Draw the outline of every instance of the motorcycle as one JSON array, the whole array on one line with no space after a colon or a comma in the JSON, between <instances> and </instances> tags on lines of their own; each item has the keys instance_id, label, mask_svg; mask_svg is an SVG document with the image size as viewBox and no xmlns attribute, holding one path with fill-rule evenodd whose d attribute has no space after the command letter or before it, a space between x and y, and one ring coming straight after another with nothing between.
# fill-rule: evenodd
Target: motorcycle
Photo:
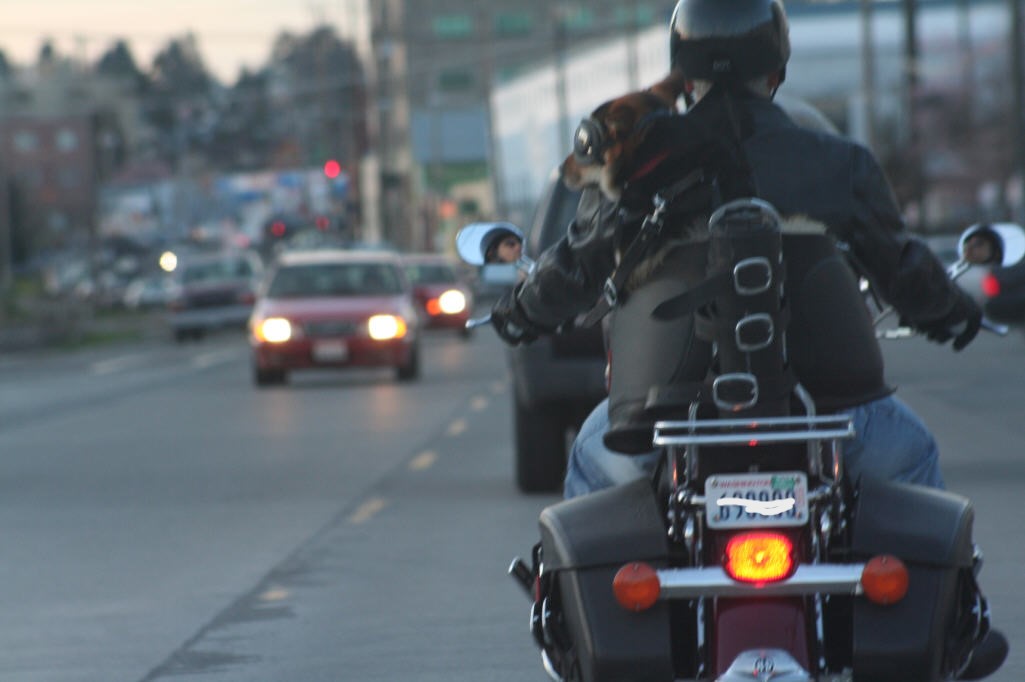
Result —
<instances>
[{"instance_id":1,"label":"motorcycle","mask_svg":"<svg viewBox=\"0 0 1025 682\"><path fill-rule=\"evenodd\" d=\"M516 557L508 570L531 599L530 629L550 678L561 681L690 680L805 682L831 680L941 680L954 678L968 664L973 647L988 631L988 609L974 581L980 563L972 541L973 508L968 499L951 492L864 477L855 485L844 476L842 442L855 434L846 415L819 415L811 395L787 373L783 340L788 320L783 287L823 250L836 248L826 236L785 235L774 207L755 198L727 203L709 218L709 243L666 254L666 273L616 301L610 326L610 439L624 452L660 449L663 460L652 478L635 480L546 507L539 517L540 538L528 562ZM685 362L667 351L692 332L691 326L711 339L706 356L690 348ZM466 232L456 240L461 256L475 258L482 234ZM848 267L834 268L835 286L859 288ZM1025 248L1011 237L1002 252L1004 261ZM650 220L658 222L664 203L657 197Z\"/></svg>"}]
</instances>

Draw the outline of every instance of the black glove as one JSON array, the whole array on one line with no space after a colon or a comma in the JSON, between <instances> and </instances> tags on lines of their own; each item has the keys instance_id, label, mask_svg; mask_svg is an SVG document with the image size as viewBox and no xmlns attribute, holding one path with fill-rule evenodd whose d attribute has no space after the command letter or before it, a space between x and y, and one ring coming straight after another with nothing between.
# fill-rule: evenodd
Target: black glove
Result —
<instances>
[{"instance_id":1,"label":"black glove","mask_svg":"<svg viewBox=\"0 0 1025 682\"><path fill-rule=\"evenodd\" d=\"M529 321L523 312L517 300L518 286L502 295L494 304L491 311L491 322L499 336L508 344L513 346L534 341L544 331Z\"/></svg>"},{"instance_id":2,"label":"black glove","mask_svg":"<svg viewBox=\"0 0 1025 682\"><path fill-rule=\"evenodd\" d=\"M972 298L962 290L958 289L953 306L946 316L938 320L915 325L930 340L941 344L953 339L952 347L956 351L962 350L974 339L981 327L982 311Z\"/></svg>"}]
</instances>

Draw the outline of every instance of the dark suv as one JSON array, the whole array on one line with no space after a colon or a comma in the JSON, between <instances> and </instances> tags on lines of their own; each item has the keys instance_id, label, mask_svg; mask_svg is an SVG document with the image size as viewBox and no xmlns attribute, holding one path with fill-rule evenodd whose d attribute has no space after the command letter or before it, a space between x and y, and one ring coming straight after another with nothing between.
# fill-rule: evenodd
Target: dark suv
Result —
<instances>
[{"instance_id":1,"label":"dark suv","mask_svg":"<svg viewBox=\"0 0 1025 682\"><path fill-rule=\"evenodd\" d=\"M516 477L518 486L524 492L550 492L562 489L569 444L581 423L594 406L606 396L605 373L606 355L600 324L563 334L543 337L532 343L506 349L513 380ZM554 173L537 206L526 236L525 254L534 260L545 249L562 237L575 214L580 192L568 190Z\"/></svg>"}]
</instances>

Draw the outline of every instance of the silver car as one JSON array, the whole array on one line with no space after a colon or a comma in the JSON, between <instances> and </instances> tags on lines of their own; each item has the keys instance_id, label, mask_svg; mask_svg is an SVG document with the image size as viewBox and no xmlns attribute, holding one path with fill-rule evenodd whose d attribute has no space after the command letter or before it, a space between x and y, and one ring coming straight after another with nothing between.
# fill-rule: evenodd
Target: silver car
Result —
<instances>
[{"instance_id":1,"label":"silver car","mask_svg":"<svg viewBox=\"0 0 1025 682\"><path fill-rule=\"evenodd\" d=\"M169 323L175 340L200 339L208 332L223 328L245 329L256 298L256 291L263 273L263 263L256 253L249 251L230 251L208 254L190 255L179 264L174 273L174 293L169 303Z\"/></svg>"}]
</instances>

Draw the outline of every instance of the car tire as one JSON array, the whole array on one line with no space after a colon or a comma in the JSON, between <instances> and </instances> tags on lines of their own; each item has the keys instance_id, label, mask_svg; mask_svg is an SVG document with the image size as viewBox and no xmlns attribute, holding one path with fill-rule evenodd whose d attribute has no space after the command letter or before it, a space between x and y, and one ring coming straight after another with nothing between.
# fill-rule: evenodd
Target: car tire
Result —
<instances>
[{"instance_id":1,"label":"car tire","mask_svg":"<svg viewBox=\"0 0 1025 682\"><path fill-rule=\"evenodd\" d=\"M259 387L264 387L276 385L281 385L287 382L287 372L283 369L265 369L254 366L253 371L253 377L255 385Z\"/></svg>"},{"instance_id":2,"label":"car tire","mask_svg":"<svg viewBox=\"0 0 1025 682\"><path fill-rule=\"evenodd\" d=\"M566 420L561 410L548 406L532 409L515 402L514 412L516 481L520 491L527 493L547 493L561 491L564 481L567 456L566 436L567 432Z\"/></svg>"},{"instance_id":3,"label":"car tire","mask_svg":"<svg viewBox=\"0 0 1025 682\"><path fill-rule=\"evenodd\" d=\"M399 381L404 382L414 381L420 377L420 353L419 342L413 348L410 357L407 363L396 368L396 376Z\"/></svg>"}]
</instances>

